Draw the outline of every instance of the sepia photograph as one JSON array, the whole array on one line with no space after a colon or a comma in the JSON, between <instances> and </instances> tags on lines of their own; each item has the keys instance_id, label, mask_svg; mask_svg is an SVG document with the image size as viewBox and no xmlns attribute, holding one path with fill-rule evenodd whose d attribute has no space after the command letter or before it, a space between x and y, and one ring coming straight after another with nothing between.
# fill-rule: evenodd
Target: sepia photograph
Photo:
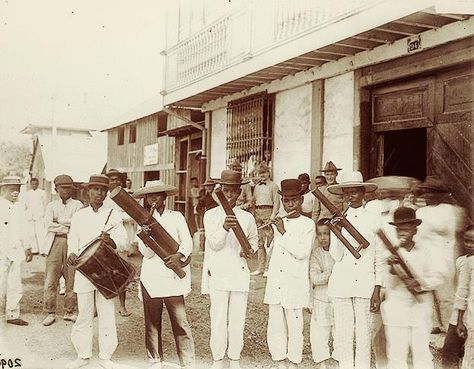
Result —
<instances>
[{"instance_id":1,"label":"sepia photograph","mask_svg":"<svg viewBox=\"0 0 474 369\"><path fill-rule=\"evenodd\" d=\"M474 0L0 0L0 369L474 369Z\"/></svg>"}]
</instances>

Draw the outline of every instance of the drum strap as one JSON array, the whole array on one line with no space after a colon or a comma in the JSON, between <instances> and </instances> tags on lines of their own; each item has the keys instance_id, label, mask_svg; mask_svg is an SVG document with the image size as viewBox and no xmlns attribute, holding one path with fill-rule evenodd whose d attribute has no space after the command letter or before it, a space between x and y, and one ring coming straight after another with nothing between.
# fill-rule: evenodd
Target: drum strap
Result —
<instances>
[{"instance_id":1,"label":"drum strap","mask_svg":"<svg viewBox=\"0 0 474 369\"><path fill-rule=\"evenodd\" d=\"M110 218L111 214L113 210L114 209L110 209L110 211L108 215L104 224L103 229L105 229L105 227L107 224Z\"/></svg>"}]
</instances>

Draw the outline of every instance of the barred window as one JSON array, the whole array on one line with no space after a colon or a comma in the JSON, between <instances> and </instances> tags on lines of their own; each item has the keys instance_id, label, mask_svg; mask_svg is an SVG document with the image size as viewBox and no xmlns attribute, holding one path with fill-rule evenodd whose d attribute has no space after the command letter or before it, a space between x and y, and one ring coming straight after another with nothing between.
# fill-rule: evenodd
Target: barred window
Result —
<instances>
[{"instance_id":1,"label":"barred window","mask_svg":"<svg viewBox=\"0 0 474 369\"><path fill-rule=\"evenodd\" d=\"M254 171L260 163L264 162L268 165L271 165L273 150L272 142L273 136L274 106L274 95L269 95L265 93L252 96L242 99L230 102L227 108L227 140L226 144L228 165L235 158L242 166L242 171L245 176L252 177L255 175Z\"/></svg>"},{"instance_id":2,"label":"barred window","mask_svg":"<svg viewBox=\"0 0 474 369\"><path fill-rule=\"evenodd\" d=\"M133 124L129 126L129 143L135 143L136 141L136 132L137 128L136 124Z\"/></svg>"}]
</instances>

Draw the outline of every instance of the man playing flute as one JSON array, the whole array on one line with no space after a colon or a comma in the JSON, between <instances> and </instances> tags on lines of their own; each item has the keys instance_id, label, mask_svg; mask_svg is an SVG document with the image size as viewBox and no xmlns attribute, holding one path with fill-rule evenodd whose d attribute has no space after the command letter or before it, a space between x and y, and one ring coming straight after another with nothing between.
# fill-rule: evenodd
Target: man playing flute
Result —
<instances>
[{"instance_id":1,"label":"man playing flute","mask_svg":"<svg viewBox=\"0 0 474 369\"><path fill-rule=\"evenodd\" d=\"M254 253L258 248L258 237L256 224L252 215L235 205L241 191L241 187L244 183L240 172L229 170L224 170L219 181L222 191L236 216L226 215L222 206L208 210L204 215L204 225L206 234L205 261L203 271L203 293L209 292L211 305L210 310L211 329L210 346L214 361L212 369L221 369L226 352L230 362L230 369L240 369L239 361L243 345L243 339L250 279L250 274L246 259L241 247L241 240L237 239L236 235L233 231L239 224ZM208 283L208 292L206 287Z\"/></svg>"},{"instance_id":2,"label":"man playing flute","mask_svg":"<svg viewBox=\"0 0 474 369\"><path fill-rule=\"evenodd\" d=\"M269 266L264 302L269 305L269 311L267 331L267 340L272 359L277 362L279 369L286 368L286 360L289 361L290 368L294 368L302 361L303 343L303 309L309 305L309 260L315 237L315 225L312 219L301 214L304 190L299 179L286 179L281 182L281 196L284 209L289 215L284 219L276 216L272 226L275 230L273 254Z\"/></svg>"}]
</instances>

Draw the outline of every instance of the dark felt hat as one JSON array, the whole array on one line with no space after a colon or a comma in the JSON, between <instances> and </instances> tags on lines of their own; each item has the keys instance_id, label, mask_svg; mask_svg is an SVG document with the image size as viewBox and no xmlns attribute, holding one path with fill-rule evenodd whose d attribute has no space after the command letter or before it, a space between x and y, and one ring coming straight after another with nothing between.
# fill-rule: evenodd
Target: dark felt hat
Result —
<instances>
[{"instance_id":1,"label":"dark felt hat","mask_svg":"<svg viewBox=\"0 0 474 369\"><path fill-rule=\"evenodd\" d=\"M85 185L89 187L90 186L96 185L97 186L109 187L109 179L107 176L99 174L95 174L90 176L89 182L85 183Z\"/></svg>"},{"instance_id":2,"label":"dark felt hat","mask_svg":"<svg viewBox=\"0 0 474 369\"><path fill-rule=\"evenodd\" d=\"M55 186L72 187L74 186L74 183L72 178L68 175L62 174L64 175L59 175L53 179L55 180L53 181Z\"/></svg>"},{"instance_id":3,"label":"dark felt hat","mask_svg":"<svg viewBox=\"0 0 474 369\"><path fill-rule=\"evenodd\" d=\"M115 169L109 169L105 174L106 176L110 178L110 177L116 175L114 176L119 176L121 178L125 180L127 177L127 173L121 172L119 170Z\"/></svg>"},{"instance_id":4,"label":"dark felt hat","mask_svg":"<svg viewBox=\"0 0 474 369\"><path fill-rule=\"evenodd\" d=\"M295 196L302 195L303 191L301 187L301 181L297 179L286 179L281 181L281 190L278 191L279 194L283 196Z\"/></svg>"},{"instance_id":5,"label":"dark felt hat","mask_svg":"<svg viewBox=\"0 0 474 369\"><path fill-rule=\"evenodd\" d=\"M397 209L396 209L394 213L394 218L393 222L388 223L395 226L406 225L410 224L414 226L418 226L422 223L421 219L417 219L416 216L415 210L411 208L405 207L401 207Z\"/></svg>"},{"instance_id":6,"label":"dark felt hat","mask_svg":"<svg viewBox=\"0 0 474 369\"><path fill-rule=\"evenodd\" d=\"M230 170L223 170L221 173L221 178L217 180L217 184L218 183L222 185L241 185L249 183L249 180L243 180L242 177L242 173L238 171Z\"/></svg>"}]
</instances>

